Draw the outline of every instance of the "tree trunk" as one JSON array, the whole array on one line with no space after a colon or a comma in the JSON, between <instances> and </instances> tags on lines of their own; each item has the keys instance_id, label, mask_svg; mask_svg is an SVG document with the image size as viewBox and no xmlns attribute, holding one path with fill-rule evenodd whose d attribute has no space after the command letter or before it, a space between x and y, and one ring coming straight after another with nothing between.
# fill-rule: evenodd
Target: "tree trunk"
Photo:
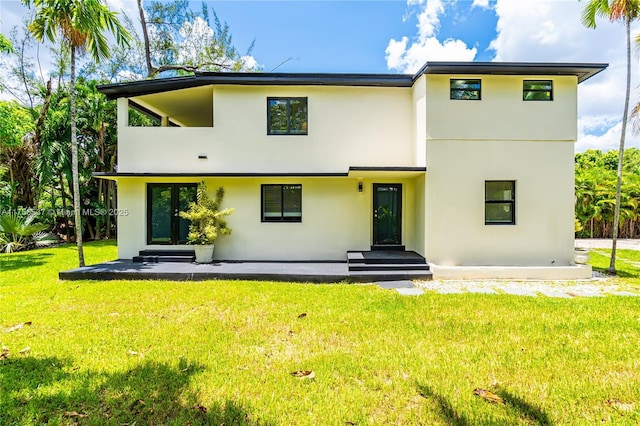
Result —
<instances>
[{"instance_id":1,"label":"tree trunk","mask_svg":"<svg viewBox=\"0 0 640 426\"><path fill-rule=\"evenodd\" d=\"M142 0L137 0L138 8L139 9L140 21L142 29L144 42L145 57L148 73L148 78L151 78L154 74L154 70L151 62L150 53L150 45L147 27L146 19L144 14L144 10L142 4Z\"/></svg>"},{"instance_id":2,"label":"tree trunk","mask_svg":"<svg viewBox=\"0 0 640 426\"><path fill-rule=\"evenodd\" d=\"M72 165L74 217L75 218L74 225L76 237L76 242L78 251L79 267L85 267L85 262L83 250L81 208L79 182L78 148L77 133L75 94L75 85L76 47L71 45L71 65L70 88L70 114L71 136Z\"/></svg>"},{"instance_id":3,"label":"tree trunk","mask_svg":"<svg viewBox=\"0 0 640 426\"><path fill-rule=\"evenodd\" d=\"M630 26L631 20L628 16L625 21L626 39L627 43L626 50L627 67L626 80L626 88L624 110L623 115L619 149L619 155L617 173L616 198L612 239L612 247L610 264L607 270L608 273L616 275L616 270L615 265L617 244L619 220L621 199L622 173L625 141L628 113L629 105L631 77L631 43Z\"/></svg>"},{"instance_id":4,"label":"tree trunk","mask_svg":"<svg viewBox=\"0 0 640 426\"><path fill-rule=\"evenodd\" d=\"M65 227L66 242L70 242L69 223L69 219L67 215L67 205L66 201L67 199L66 194L64 188L64 178L62 173L60 170L59 174L60 186L61 199L62 199L63 216Z\"/></svg>"}]
</instances>

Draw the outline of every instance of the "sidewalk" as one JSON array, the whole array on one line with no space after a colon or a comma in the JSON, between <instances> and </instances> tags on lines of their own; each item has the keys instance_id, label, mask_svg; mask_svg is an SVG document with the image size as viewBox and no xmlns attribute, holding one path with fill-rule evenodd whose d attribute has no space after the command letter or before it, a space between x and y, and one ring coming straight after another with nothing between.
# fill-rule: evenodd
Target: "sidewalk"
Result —
<instances>
[{"instance_id":1,"label":"sidewalk","mask_svg":"<svg viewBox=\"0 0 640 426\"><path fill-rule=\"evenodd\" d=\"M590 249L597 248L602 248L611 249L612 245L612 239L575 239L575 247L586 248ZM617 244L617 249L623 249L640 250L640 239L618 239Z\"/></svg>"}]
</instances>

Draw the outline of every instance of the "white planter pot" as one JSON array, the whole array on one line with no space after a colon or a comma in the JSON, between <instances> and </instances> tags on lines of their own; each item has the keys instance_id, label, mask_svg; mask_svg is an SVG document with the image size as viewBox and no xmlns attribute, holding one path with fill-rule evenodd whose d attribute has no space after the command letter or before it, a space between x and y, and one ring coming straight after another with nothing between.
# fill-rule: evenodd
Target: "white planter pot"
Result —
<instances>
[{"instance_id":1,"label":"white planter pot","mask_svg":"<svg viewBox=\"0 0 640 426\"><path fill-rule=\"evenodd\" d=\"M213 260L214 244L208 245L194 245L195 253L195 259L196 263L211 263Z\"/></svg>"},{"instance_id":2,"label":"white planter pot","mask_svg":"<svg viewBox=\"0 0 640 426\"><path fill-rule=\"evenodd\" d=\"M585 249L575 249L574 254L574 260L576 264L586 264L588 263L590 258L589 255L589 250Z\"/></svg>"}]
</instances>

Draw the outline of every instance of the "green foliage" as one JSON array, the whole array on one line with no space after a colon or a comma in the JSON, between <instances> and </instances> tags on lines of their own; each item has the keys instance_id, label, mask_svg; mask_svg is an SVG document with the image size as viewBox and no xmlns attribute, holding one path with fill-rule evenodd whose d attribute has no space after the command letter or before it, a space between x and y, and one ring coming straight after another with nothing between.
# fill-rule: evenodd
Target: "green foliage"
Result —
<instances>
[{"instance_id":1,"label":"green foliage","mask_svg":"<svg viewBox=\"0 0 640 426\"><path fill-rule=\"evenodd\" d=\"M11 42L2 34L0 34L0 53L10 53L13 51L13 47Z\"/></svg>"},{"instance_id":2,"label":"green foliage","mask_svg":"<svg viewBox=\"0 0 640 426\"><path fill-rule=\"evenodd\" d=\"M22 144L23 139L34 130L34 121L32 116L27 109L23 107L14 101L0 101L0 149L3 147L14 147Z\"/></svg>"},{"instance_id":3,"label":"green foliage","mask_svg":"<svg viewBox=\"0 0 640 426\"><path fill-rule=\"evenodd\" d=\"M96 62L107 59L110 51L108 40L104 32L106 29L115 36L118 45L128 45L131 39L130 35L117 18L117 13L109 10L102 0L68 0L64 1L56 0L21 0L28 7L35 6L35 16L28 28L39 42L47 39L54 43L59 35L70 46L88 51Z\"/></svg>"},{"instance_id":4,"label":"green foliage","mask_svg":"<svg viewBox=\"0 0 640 426\"><path fill-rule=\"evenodd\" d=\"M59 242L56 237L48 233L44 232L49 226L37 223L34 221L37 217L36 213L32 212L22 215L16 212L12 212L4 213L0 212L0 252L8 253L30 249L36 247L44 247Z\"/></svg>"},{"instance_id":5,"label":"green foliage","mask_svg":"<svg viewBox=\"0 0 640 426\"><path fill-rule=\"evenodd\" d=\"M234 209L230 208L219 210L224 197L224 188L220 186L216 192L215 199L211 199L207 193L207 187L203 180L199 185L197 191L196 202L191 202L187 211L181 212L179 216L192 222L189 227L188 239L189 243L202 245L213 244L219 235L227 235L231 233L231 229L227 225L225 217L233 213Z\"/></svg>"},{"instance_id":6,"label":"green foliage","mask_svg":"<svg viewBox=\"0 0 640 426\"><path fill-rule=\"evenodd\" d=\"M640 304L633 296L565 299L479 294L405 296L371 285L317 285L219 280L202 282L136 281L58 281L58 271L74 267L75 247L67 246L0 256L0 335L9 357L0 361L0 423L8 425L138 425L411 425L631 425L640 422L640 389L637 378L640 355ZM88 264L117 258L115 242L87 243ZM488 389L506 399L507 405L491 404L472 394L475 388ZM606 279L604 286L628 283L638 291L639 279ZM289 373L301 370L313 370L316 379L302 381ZM8 333L9 327L29 321L33 323Z\"/></svg>"},{"instance_id":7,"label":"green foliage","mask_svg":"<svg viewBox=\"0 0 640 426\"><path fill-rule=\"evenodd\" d=\"M575 213L581 229L576 228L577 236L585 238L606 238L611 236L613 224L616 190L616 172L618 165L618 153L614 150L603 152L599 150L589 150L583 153L577 153L575 157L575 194L576 198ZM629 148L624 152L619 234L623 238L634 238L640 235L640 149L634 148Z\"/></svg>"},{"instance_id":8,"label":"green foliage","mask_svg":"<svg viewBox=\"0 0 640 426\"><path fill-rule=\"evenodd\" d=\"M146 25L150 43L146 47L140 42L141 47L148 50L150 64L149 77L154 77L162 73L169 72L175 74L187 74L197 71L251 71L255 68L254 64L247 63L247 58L253 47L252 44L244 55L240 54L233 44L231 31L227 23L221 21L214 10L210 12L207 6L203 1L202 13L195 13L189 7L189 0L178 0L170 2L152 1L145 8L147 18Z\"/></svg>"}]
</instances>

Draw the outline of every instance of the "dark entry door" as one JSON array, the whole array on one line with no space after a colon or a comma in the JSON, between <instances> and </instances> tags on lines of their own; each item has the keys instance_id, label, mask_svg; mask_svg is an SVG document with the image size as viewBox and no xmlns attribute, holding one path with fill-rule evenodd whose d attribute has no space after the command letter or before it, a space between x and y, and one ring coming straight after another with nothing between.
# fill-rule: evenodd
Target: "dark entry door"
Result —
<instances>
[{"instance_id":1,"label":"dark entry door","mask_svg":"<svg viewBox=\"0 0 640 426\"><path fill-rule=\"evenodd\" d=\"M185 244L187 240L189 221L181 218L178 213L187 209L190 202L195 201L197 186L196 184L147 184L147 244Z\"/></svg>"},{"instance_id":2,"label":"dark entry door","mask_svg":"<svg viewBox=\"0 0 640 426\"><path fill-rule=\"evenodd\" d=\"M373 245L400 245L402 231L401 227L402 209L402 184L373 184Z\"/></svg>"}]
</instances>

